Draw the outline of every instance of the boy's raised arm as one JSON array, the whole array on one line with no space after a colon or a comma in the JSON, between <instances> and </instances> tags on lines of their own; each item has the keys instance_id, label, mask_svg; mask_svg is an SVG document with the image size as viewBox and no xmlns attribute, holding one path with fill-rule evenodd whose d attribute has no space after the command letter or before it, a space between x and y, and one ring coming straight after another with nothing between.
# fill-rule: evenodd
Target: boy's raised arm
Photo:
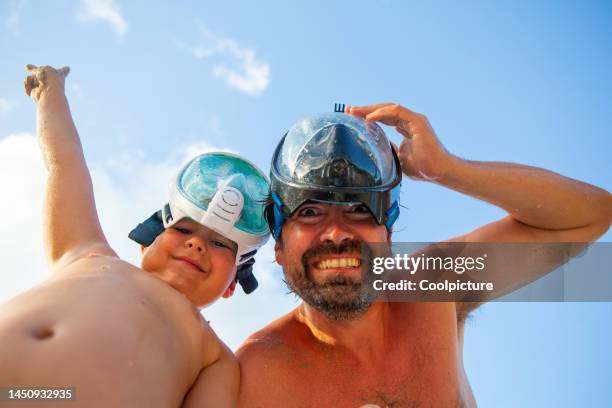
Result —
<instances>
[{"instance_id":1,"label":"boy's raised arm","mask_svg":"<svg viewBox=\"0 0 612 408\"><path fill-rule=\"evenodd\" d=\"M30 74L25 81L26 92L37 104L37 131L44 160L49 173L46 188L43 223L45 250L48 259L55 267L59 264L66 265L90 253L116 256L108 244L101 228L96 210L90 174L86 165L79 137L71 116L64 90L65 78L69 71L68 66L58 70L47 66L39 68L29 64L26 68Z\"/></svg>"}]
</instances>

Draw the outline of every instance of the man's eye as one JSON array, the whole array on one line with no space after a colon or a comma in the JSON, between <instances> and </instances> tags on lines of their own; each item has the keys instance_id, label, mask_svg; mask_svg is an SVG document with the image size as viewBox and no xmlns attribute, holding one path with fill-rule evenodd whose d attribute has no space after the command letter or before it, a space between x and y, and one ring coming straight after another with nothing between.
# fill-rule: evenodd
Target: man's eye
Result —
<instances>
[{"instance_id":1,"label":"man's eye","mask_svg":"<svg viewBox=\"0 0 612 408\"><path fill-rule=\"evenodd\" d=\"M179 227L175 227L175 231L176 230L182 234L187 235L191 234L191 230L190 230L186 228Z\"/></svg>"},{"instance_id":2,"label":"man's eye","mask_svg":"<svg viewBox=\"0 0 612 408\"><path fill-rule=\"evenodd\" d=\"M299 216L310 217L320 215L320 213L316 208L310 207L306 207L299 212Z\"/></svg>"},{"instance_id":3,"label":"man's eye","mask_svg":"<svg viewBox=\"0 0 612 408\"><path fill-rule=\"evenodd\" d=\"M362 221L371 220L373 217L367 206L363 205L356 205L347 210L346 215L352 219L356 221Z\"/></svg>"},{"instance_id":4,"label":"man's eye","mask_svg":"<svg viewBox=\"0 0 612 408\"><path fill-rule=\"evenodd\" d=\"M364 205L356 205L351 208L351 212L356 213L369 213L369 209Z\"/></svg>"}]
</instances>

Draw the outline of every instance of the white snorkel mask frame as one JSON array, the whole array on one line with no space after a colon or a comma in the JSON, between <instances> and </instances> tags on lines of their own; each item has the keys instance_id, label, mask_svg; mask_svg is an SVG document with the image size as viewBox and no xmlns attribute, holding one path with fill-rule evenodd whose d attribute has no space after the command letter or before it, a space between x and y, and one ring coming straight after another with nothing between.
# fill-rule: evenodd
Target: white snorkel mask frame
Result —
<instances>
[{"instance_id":1,"label":"white snorkel mask frame","mask_svg":"<svg viewBox=\"0 0 612 408\"><path fill-rule=\"evenodd\" d=\"M235 227L236 222L240 219L244 206L244 198L242 193L234 187L227 186L227 182L220 186L210 202L207 209L203 209L195 204L185 196L180 187L180 181L181 173L176 183L173 183L168 204L162 208L162 220L165 228L171 227L182 219L189 218L235 242L238 247L236 255L236 265L241 265L253 257L258 248L265 244L269 238L269 234L262 236L251 235Z\"/></svg>"},{"instance_id":2,"label":"white snorkel mask frame","mask_svg":"<svg viewBox=\"0 0 612 408\"><path fill-rule=\"evenodd\" d=\"M168 203L144 221L136 226L127 236L144 247L149 247L162 232L184 218L189 218L235 242L238 245L235 264L237 268L236 279L246 294L253 292L258 286L257 280L252 272L255 252L268 241L270 233L263 213L269 189L269 180L256 165L237 155L224 152L209 152L196 157L183 168L171 186Z\"/></svg>"}]
</instances>

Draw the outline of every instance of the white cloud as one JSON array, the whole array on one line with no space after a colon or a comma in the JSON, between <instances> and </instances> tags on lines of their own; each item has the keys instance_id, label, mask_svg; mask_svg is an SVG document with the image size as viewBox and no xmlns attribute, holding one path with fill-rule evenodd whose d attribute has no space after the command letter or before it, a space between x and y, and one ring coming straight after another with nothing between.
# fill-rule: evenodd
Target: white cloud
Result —
<instances>
[{"instance_id":1,"label":"white cloud","mask_svg":"<svg viewBox=\"0 0 612 408\"><path fill-rule=\"evenodd\" d=\"M254 50L242 46L233 39L221 37L214 34L204 25L200 25L200 29L203 45L191 46L180 43L179 47L187 50L197 59L206 59L214 56L221 60L212 69L213 76L224 79L228 85L252 96L260 95L267 87L270 81L270 64L266 61L257 58Z\"/></svg>"},{"instance_id":2,"label":"white cloud","mask_svg":"<svg viewBox=\"0 0 612 408\"><path fill-rule=\"evenodd\" d=\"M22 10L26 4L28 0L11 0L9 3L9 12L7 17L5 21L5 28L9 31L14 34L18 34L19 32L20 23Z\"/></svg>"},{"instance_id":3,"label":"white cloud","mask_svg":"<svg viewBox=\"0 0 612 408\"><path fill-rule=\"evenodd\" d=\"M17 102L3 98L0 98L0 114L6 114L14 108L17 104Z\"/></svg>"},{"instance_id":4,"label":"white cloud","mask_svg":"<svg viewBox=\"0 0 612 408\"><path fill-rule=\"evenodd\" d=\"M101 20L110 23L118 37L122 37L127 32L128 24L121 14L119 7L114 0L82 0L81 8L77 14L77 19L82 22Z\"/></svg>"},{"instance_id":5,"label":"white cloud","mask_svg":"<svg viewBox=\"0 0 612 408\"><path fill-rule=\"evenodd\" d=\"M0 226L0 247L2 263L2 270L0 274L0 302L44 280L47 275L42 243L42 203L46 177L35 135L24 133L10 135L0 141L0 188L3 198L0 202L0 212L3 216Z\"/></svg>"},{"instance_id":6,"label":"white cloud","mask_svg":"<svg viewBox=\"0 0 612 408\"><path fill-rule=\"evenodd\" d=\"M48 274L43 252L42 233L42 211L46 174L37 140L34 134L23 133L10 135L0 140L0 190L4 199L0 201L0 214L4 215L0 227L0 258L3 262L0 274L0 303L45 280ZM182 165L197 154L207 151L220 150L205 142L179 147L176 152L171 152L166 160L154 162L148 159L142 150L126 150L91 168L97 208L103 229L111 245L121 258L138 265L140 258L138 246L127 238L128 231L158 209L166 198L171 180ZM212 321L218 334L230 347L235 348L251 333L292 308L295 304L293 296L284 295L285 290L281 280L282 273L274 261L273 243L270 242L259 251L254 270L260 284L259 290L247 296L238 288L232 299L220 301L203 311L206 318Z\"/></svg>"}]
</instances>

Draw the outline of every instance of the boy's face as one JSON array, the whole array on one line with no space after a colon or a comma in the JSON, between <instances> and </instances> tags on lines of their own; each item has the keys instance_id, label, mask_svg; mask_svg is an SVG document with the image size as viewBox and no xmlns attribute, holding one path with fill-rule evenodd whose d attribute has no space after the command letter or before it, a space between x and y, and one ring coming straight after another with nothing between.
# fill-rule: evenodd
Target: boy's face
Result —
<instances>
[{"instance_id":1,"label":"boy's face","mask_svg":"<svg viewBox=\"0 0 612 408\"><path fill-rule=\"evenodd\" d=\"M235 265L237 246L234 242L190 219L183 219L165 230L155 240L149 247L143 249L143 256L141 264L142 269L154 275L185 295L194 305L201 307L211 304L221 296L228 297L232 295L235 285L236 266Z\"/></svg>"}]
</instances>

